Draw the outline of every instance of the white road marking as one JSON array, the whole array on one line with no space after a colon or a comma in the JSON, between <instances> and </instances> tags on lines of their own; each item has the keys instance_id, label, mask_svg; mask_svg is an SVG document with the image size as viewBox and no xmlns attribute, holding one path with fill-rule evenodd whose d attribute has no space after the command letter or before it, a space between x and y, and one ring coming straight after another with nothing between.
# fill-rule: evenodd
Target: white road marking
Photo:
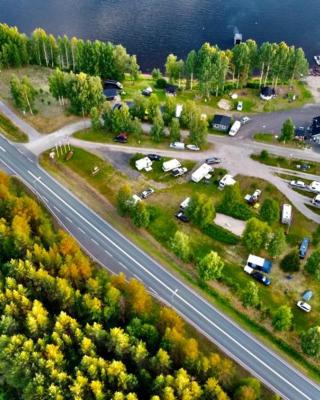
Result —
<instances>
[{"instance_id":1,"label":"white road marking","mask_svg":"<svg viewBox=\"0 0 320 400\"><path fill-rule=\"evenodd\" d=\"M11 167L3 160L0 161L10 170L15 174L16 174L16 171Z\"/></svg>"},{"instance_id":2,"label":"white road marking","mask_svg":"<svg viewBox=\"0 0 320 400\"><path fill-rule=\"evenodd\" d=\"M71 223L73 223L73 221L71 220L72 219L67 216L64 217Z\"/></svg>"},{"instance_id":3,"label":"white road marking","mask_svg":"<svg viewBox=\"0 0 320 400\"><path fill-rule=\"evenodd\" d=\"M29 157L26 158L32 163L34 163L34 161Z\"/></svg>"},{"instance_id":4,"label":"white road marking","mask_svg":"<svg viewBox=\"0 0 320 400\"><path fill-rule=\"evenodd\" d=\"M6 151L1 145L0 148L3 152L7 152Z\"/></svg>"},{"instance_id":5,"label":"white road marking","mask_svg":"<svg viewBox=\"0 0 320 400\"><path fill-rule=\"evenodd\" d=\"M104 252L110 256L112 259L113 257L113 256L108 250L104 250Z\"/></svg>"},{"instance_id":6,"label":"white road marking","mask_svg":"<svg viewBox=\"0 0 320 400\"><path fill-rule=\"evenodd\" d=\"M23 154L22 150L19 148L17 148L17 151L21 154Z\"/></svg>"},{"instance_id":7,"label":"white road marking","mask_svg":"<svg viewBox=\"0 0 320 400\"><path fill-rule=\"evenodd\" d=\"M304 398L308 400L313 400L289 381L271 367L234 338L217 325L216 323L206 316L200 312L197 308L192 305L186 300L178 293L176 293L175 297L180 299L183 303L206 321L210 325L214 327L231 341L241 348L259 363L274 374L281 380L285 382L296 391L301 394ZM81 214L76 210L72 207L62 198L43 182L39 180L39 183L43 186L62 203L71 210L88 225L110 243L139 267L148 275L149 275L162 286L172 294L175 293L175 289L173 289L163 282L156 276L139 262L127 253L94 225ZM33 178L37 178L32 172L28 170L28 172ZM92 242L95 240L91 238Z\"/></svg>"},{"instance_id":8,"label":"white road marking","mask_svg":"<svg viewBox=\"0 0 320 400\"><path fill-rule=\"evenodd\" d=\"M119 263L125 270L129 270L128 269L123 263L119 261Z\"/></svg>"},{"instance_id":9,"label":"white road marking","mask_svg":"<svg viewBox=\"0 0 320 400\"><path fill-rule=\"evenodd\" d=\"M95 244L99 246L98 242L94 239L93 238L89 239Z\"/></svg>"},{"instance_id":10,"label":"white road marking","mask_svg":"<svg viewBox=\"0 0 320 400\"><path fill-rule=\"evenodd\" d=\"M55 206L52 207L58 212L61 213L60 209L59 209Z\"/></svg>"},{"instance_id":11,"label":"white road marking","mask_svg":"<svg viewBox=\"0 0 320 400\"><path fill-rule=\"evenodd\" d=\"M158 293L151 287L149 287L149 290L153 293L158 296Z\"/></svg>"},{"instance_id":12,"label":"white road marking","mask_svg":"<svg viewBox=\"0 0 320 400\"><path fill-rule=\"evenodd\" d=\"M85 234L84 230L82 228L78 227L77 227L79 231L83 233L84 234Z\"/></svg>"},{"instance_id":13,"label":"white road marking","mask_svg":"<svg viewBox=\"0 0 320 400\"><path fill-rule=\"evenodd\" d=\"M47 204L49 202L47 198L43 196L42 197Z\"/></svg>"}]
</instances>

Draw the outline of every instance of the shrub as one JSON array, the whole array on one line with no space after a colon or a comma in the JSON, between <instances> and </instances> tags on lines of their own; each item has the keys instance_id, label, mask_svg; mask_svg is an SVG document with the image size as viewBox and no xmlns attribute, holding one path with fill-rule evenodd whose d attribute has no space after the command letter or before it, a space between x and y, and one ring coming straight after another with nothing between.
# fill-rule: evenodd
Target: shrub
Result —
<instances>
[{"instance_id":1,"label":"shrub","mask_svg":"<svg viewBox=\"0 0 320 400\"><path fill-rule=\"evenodd\" d=\"M202 229L204 233L215 240L219 241L223 243L231 245L235 245L239 243L240 239L240 238L231 232L215 224L210 224L206 226Z\"/></svg>"},{"instance_id":2,"label":"shrub","mask_svg":"<svg viewBox=\"0 0 320 400\"><path fill-rule=\"evenodd\" d=\"M266 160L269 158L269 152L266 150L262 150L260 154L260 159L265 161Z\"/></svg>"},{"instance_id":3,"label":"shrub","mask_svg":"<svg viewBox=\"0 0 320 400\"><path fill-rule=\"evenodd\" d=\"M299 271L300 267L300 260L299 256L298 251L295 250L285 256L282 260L280 264L280 268L281 267L283 271L288 272L295 272Z\"/></svg>"},{"instance_id":4,"label":"shrub","mask_svg":"<svg viewBox=\"0 0 320 400\"><path fill-rule=\"evenodd\" d=\"M156 88L160 89L164 89L166 86L167 82L164 78L160 78L156 80L156 85L155 83Z\"/></svg>"}]
</instances>

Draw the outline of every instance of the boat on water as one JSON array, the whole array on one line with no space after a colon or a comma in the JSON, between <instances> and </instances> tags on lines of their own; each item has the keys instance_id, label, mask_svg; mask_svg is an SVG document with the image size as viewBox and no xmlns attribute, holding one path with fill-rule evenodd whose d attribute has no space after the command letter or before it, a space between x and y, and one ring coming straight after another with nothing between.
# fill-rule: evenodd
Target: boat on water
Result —
<instances>
[{"instance_id":1,"label":"boat on water","mask_svg":"<svg viewBox=\"0 0 320 400\"><path fill-rule=\"evenodd\" d=\"M318 66L320 66L320 55L315 55L314 58L315 61Z\"/></svg>"},{"instance_id":2,"label":"boat on water","mask_svg":"<svg viewBox=\"0 0 320 400\"><path fill-rule=\"evenodd\" d=\"M237 31L234 35L234 45L240 44L242 42L243 38L242 34L238 32Z\"/></svg>"}]
</instances>

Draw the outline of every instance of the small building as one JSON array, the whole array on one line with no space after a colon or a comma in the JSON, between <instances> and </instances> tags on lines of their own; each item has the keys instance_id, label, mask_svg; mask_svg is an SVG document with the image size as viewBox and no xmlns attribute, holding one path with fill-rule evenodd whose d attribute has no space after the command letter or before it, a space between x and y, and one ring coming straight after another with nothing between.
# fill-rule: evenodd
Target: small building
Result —
<instances>
[{"instance_id":1,"label":"small building","mask_svg":"<svg viewBox=\"0 0 320 400\"><path fill-rule=\"evenodd\" d=\"M268 101L274 98L276 94L275 93L275 89L268 86L264 86L266 87L262 87L260 93L260 98L263 100Z\"/></svg>"},{"instance_id":2,"label":"small building","mask_svg":"<svg viewBox=\"0 0 320 400\"><path fill-rule=\"evenodd\" d=\"M224 132L228 132L231 126L231 117L223 115L216 114L213 119L211 125L212 128L216 130Z\"/></svg>"},{"instance_id":3,"label":"small building","mask_svg":"<svg viewBox=\"0 0 320 400\"><path fill-rule=\"evenodd\" d=\"M152 162L148 157L144 157L144 158L137 160L136 159L135 165L137 170L139 171L144 170L148 172L152 170Z\"/></svg>"},{"instance_id":4,"label":"small building","mask_svg":"<svg viewBox=\"0 0 320 400\"><path fill-rule=\"evenodd\" d=\"M313 141L319 143L320 141L320 116L313 118L312 124L311 125L309 129L310 134Z\"/></svg>"},{"instance_id":5,"label":"small building","mask_svg":"<svg viewBox=\"0 0 320 400\"><path fill-rule=\"evenodd\" d=\"M283 204L282 208L281 223L286 225L290 225L292 221L292 206L289 204Z\"/></svg>"},{"instance_id":6,"label":"small building","mask_svg":"<svg viewBox=\"0 0 320 400\"><path fill-rule=\"evenodd\" d=\"M209 165L205 163L198 168L198 169L192 173L191 178L192 181L196 183L200 182L200 181L213 171L213 168Z\"/></svg>"},{"instance_id":7,"label":"small building","mask_svg":"<svg viewBox=\"0 0 320 400\"><path fill-rule=\"evenodd\" d=\"M178 87L177 86L172 84L166 83L165 90L167 95L176 96L178 89Z\"/></svg>"},{"instance_id":8,"label":"small building","mask_svg":"<svg viewBox=\"0 0 320 400\"><path fill-rule=\"evenodd\" d=\"M219 188L222 189L226 186L231 186L235 184L236 182L233 178L232 176L227 174L219 181Z\"/></svg>"},{"instance_id":9,"label":"small building","mask_svg":"<svg viewBox=\"0 0 320 400\"><path fill-rule=\"evenodd\" d=\"M121 92L123 88L122 84L121 83L114 80L108 79L103 82L103 93L105 96L107 100L111 101L115 99Z\"/></svg>"},{"instance_id":10,"label":"small building","mask_svg":"<svg viewBox=\"0 0 320 400\"><path fill-rule=\"evenodd\" d=\"M181 167L181 163L178 160L174 159L170 159L172 160L165 161L162 166L162 170L165 172L168 172L176 168L180 168Z\"/></svg>"},{"instance_id":11,"label":"small building","mask_svg":"<svg viewBox=\"0 0 320 400\"><path fill-rule=\"evenodd\" d=\"M268 273L271 271L272 266L272 262L269 260L250 254L248 258L247 263L246 265L252 268L263 272Z\"/></svg>"}]
</instances>

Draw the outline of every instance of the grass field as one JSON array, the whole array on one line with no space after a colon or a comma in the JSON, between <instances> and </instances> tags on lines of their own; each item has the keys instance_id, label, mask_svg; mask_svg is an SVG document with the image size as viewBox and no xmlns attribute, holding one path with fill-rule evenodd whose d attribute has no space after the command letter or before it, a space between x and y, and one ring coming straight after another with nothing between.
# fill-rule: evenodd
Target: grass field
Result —
<instances>
[{"instance_id":1,"label":"grass field","mask_svg":"<svg viewBox=\"0 0 320 400\"><path fill-rule=\"evenodd\" d=\"M0 73L0 98L4 100L20 117L24 119L33 126L40 132L45 133L50 133L60 128L65 125L79 120L79 117L69 115L67 111L60 106L58 102L53 98L49 92L48 82L48 78L52 71L51 69L43 67L33 66L29 66L17 69L3 69ZM33 116L28 113L24 115L18 110L14 106L11 99L10 88L10 80L13 74L17 75L20 79L24 76L28 76L31 82L39 93L35 102L35 108L37 111Z\"/></svg>"},{"instance_id":2,"label":"grass field","mask_svg":"<svg viewBox=\"0 0 320 400\"><path fill-rule=\"evenodd\" d=\"M128 220L120 222L122 232L130 236L155 256L169 261L170 266L181 273L192 283L197 283L197 274L192 264L183 264L170 253L168 247L168 237L172 236L176 229L182 230L192 237L193 258L198 259L212 249L218 252L224 259L226 263L224 276L228 277L227 281L213 282L208 288L208 293L224 308L243 324L252 328L254 332L273 341L273 345L279 346L297 360L302 356L295 352L299 350L297 336L300 332L318 321L320 314L320 301L316 298L312 299L313 312L308 315L299 311L294 305L304 289L309 288L316 293L318 289L318 284L302 271L293 275L293 279L287 280L275 261L271 278L273 285L269 288L259 286L260 295L268 305L263 318L258 310L245 309L234 294L247 283L247 277L242 271L241 267L247 255L241 245L233 246L227 246L211 239L190 224L184 224L176 221L173 215L184 198L196 192L202 192L212 197L215 203L219 202L222 194L215 185L195 184L187 182L177 184L169 184L167 188L156 190L155 194L148 199L148 204L154 208L155 217L148 231L139 231L138 235L136 230ZM86 193L83 198L94 207L101 207L101 201L105 198L109 200L114 204L114 182L118 182L117 188L127 179L116 171L110 166L94 155L89 154L83 150L76 149L74 158L67 162L63 160L53 163L49 161L46 154L42 156L41 163L52 172L59 175L62 180L70 178L70 182L79 193L83 191L84 182L94 189L94 195L88 198ZM292 306L294 316L295 330L284 334L274 333L270 325L270 321L267 316L281 304L288 304ZM283 196L267 182L246 177L238 177L243 194L259 186L263 191L263 196L273 196L281 201ZM295 236L294 231L302 225L309 234L314 230L315 226L307 221L304 217L295 213L295 226L289 234ZM108 206L105 210L109 221L115 219L119 224L119 218L112 207ZM90 174L95 164L100 166L102 173L94 177ZM140 189L141 182L130 182L135 190ZM318 365L311 360L305 362L301 359L300 364L311 362L313 366ZM232 286L227 286L230 281L234 282ZM305 233L299 231L299 237ZM218 179L217 175L214 180Z\"/></svg>"},{"instance_id":3,"label":"grass field","mask_svg":"<svg viewBox=\"0 0 320 400\"><path fill-rule=\"evenodd\" d=\"M311 161L307 161L302 159L290 159L268 153L266 157L260 154L255 154L251 155L251 158L262 163L266 165L288 169L296 171L301 171L301 168L296 167L305 164L309 166L309 168L301 172L318 175L320 174L320 161L319 163Z\"/></svg>"},{"instance_id":4,"label":"grass field","mask_svg":"<svg viewBox=\"0 0 320 400\"><path fill-rule=\"evenodd\" d=\"M24 143L28 142L28 136L23 132L16 126L6 117L0 113L0 129L1 133L5 135L8 139L14 142L20 142Z\"/></svg>"}]
</instances>

